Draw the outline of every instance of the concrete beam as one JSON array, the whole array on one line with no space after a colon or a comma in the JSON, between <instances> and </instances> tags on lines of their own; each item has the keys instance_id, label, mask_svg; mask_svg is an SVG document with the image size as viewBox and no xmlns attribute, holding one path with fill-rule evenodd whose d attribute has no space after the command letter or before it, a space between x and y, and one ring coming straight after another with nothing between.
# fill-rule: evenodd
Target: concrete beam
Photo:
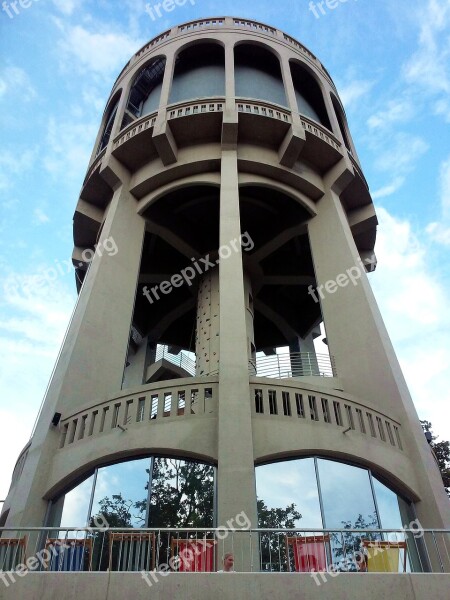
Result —
<instances>
[{"instance_id":1,"label":"concrete beam","mask_svg":"<svg viewBox=\"0 0 450 600\"><path fill-rule=\"evenodd\" d=\"M299 156L306 140L306 135L303 126L299 124L292 124L283 141L280 146L278 153L280 164L288 168L292 168Z\"/></svg>"},{"instance_id":2,"label":"concrete beam","mask_svg":"<svg viewBox=\"0 0 450 600\"><path fill-rule=\"evenodd\" d=\"M167 120L164 120L163 122L155 124L153 135L153 141L160 157L164 165L167 166L177 162L178 152L178 148L169 124Z\"/></svg>"}]
</instances>

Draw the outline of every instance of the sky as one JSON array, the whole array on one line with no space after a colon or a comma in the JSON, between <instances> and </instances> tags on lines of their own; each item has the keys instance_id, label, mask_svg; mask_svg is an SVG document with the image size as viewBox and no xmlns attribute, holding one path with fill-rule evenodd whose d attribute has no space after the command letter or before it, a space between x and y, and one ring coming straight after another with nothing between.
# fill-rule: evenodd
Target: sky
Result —
<instances>
[{"instance_id":1,"label":"sky","mask_svg":"<svg viewBox=\"0 0 450 600\"><path fill-rule=\"evenodd\" d=\"M0 11L0 291L0 501L6 497L16 457L28 440L76 299L74 272L69 263L73 247L72 218L106 101L115 79L130 57L147 41L176 24L207 16L237 16L261 21L287 32L315 53L333 77L344 104L357 151L375 203L380 224L376 247L378 266L370 280L420 417L431 421L439 439L450 439L449 397L450 381L450 260L450 0L328 0L328 4L303 0L255 1L244 5L238 1L192 0L152 18L141 0L110 2L103 0L20 0L15 9L7 0ZM36 285L36 275L47 274L47 283Z\"/></svg>"}]
</instances>

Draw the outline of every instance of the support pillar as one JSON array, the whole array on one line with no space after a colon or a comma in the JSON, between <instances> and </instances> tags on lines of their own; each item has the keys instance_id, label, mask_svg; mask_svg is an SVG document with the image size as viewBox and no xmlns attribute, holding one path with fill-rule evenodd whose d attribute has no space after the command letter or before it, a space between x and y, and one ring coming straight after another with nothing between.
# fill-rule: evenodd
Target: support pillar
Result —
<instances>
[{"instance_id":1,"label":"support pillar","mask_svg":"<svg viewBox=\"0 0 450 600\"><path fill-rule=\"evenodd\" d=\"M218 526L225 526L228 522L244 511L253 527L257 527L256 493L249 384L248 365L248 349L246 321L246 306L241 245L227 257L221 259L219 276L220 286L220 362L219 385L218 454ZM220 204L220 245L231 247L230 242L240 238L239 188L238 183L237 152L231 150L222 152L222 162ZM250 538L246 533L225 541L225 552L234 549L237 570L251 570L251 556L257 561L257 554L251 550Z\"/></svg>"},{"instance_id":2,"label":"support pillar","mask_svg":"<svg viewBox=\"0 0 450 600\"><path fill-rule=\"evenodd\" d=\"M16 484L8 501L11 507L6 526L42 526L47 504L43 497L46 491L48 467L59 444L60 431L50 425L55 412L61 413L63 418L89 401L96 399L100 402L121 389L127 351L145 227L144 219L136 213L136 203L132 196L120 186L115 192L111 202L94 258L90 266L52 376L21 477ZM107 248L117 248L117 252L106 252L103 245L106 239L110 239Z\"/></svg>"},{"instance_id":3,"label":"support pillar","mask_svg":"<svg viewBox=\"0 0 450 600\"><path fill-rule=\"evenodd\" d=\"M382 319L351 233L350 227L339 197L330 182L324 196L317 205L318 213L310 222L308 227L312 254L318 288L314 294L321 305L330 352L336 359L336 367L345 392L355 395L370 406L391 416L402 424L403 445L413 461L423 466L416 471L421 493L421 501L416 504L418 517L425 528L450 528L448 503L439 472L426 441L391 342Z\"/></svg>"}]
</instances>

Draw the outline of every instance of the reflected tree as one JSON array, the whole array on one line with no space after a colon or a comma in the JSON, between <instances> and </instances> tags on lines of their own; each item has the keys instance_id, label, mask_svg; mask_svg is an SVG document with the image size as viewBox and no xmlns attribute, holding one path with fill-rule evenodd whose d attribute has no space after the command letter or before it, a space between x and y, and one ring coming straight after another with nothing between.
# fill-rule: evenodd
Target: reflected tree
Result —
<instances>
[{"instance_id":1,"label":"reflected tree","mask_svg":"<svg viewBox=\"0 0 450 600\"><path fill-rule=\"evenodd\" d=\"M152 484L152 491L149 509L149 527L161 527L200 528L213 526L214 488L214 469L209 465L204 464L164 458L159 458L154 461Z\"/></svg>"},{"instance_id":2,"label":"reflected tree","mask_svg":"<svg viewBox=\"0 0 450 600\"><path fill-rule=\"evenodd\" d=\"M142 500L135 501L127 500L122 493L103 498L99 503L99 512L90 519L90 527L96 527L96 523L107 523L109 528L120 528L145 527L156 529L167 527L180 528L202 528L213 527L214 511L214 467L205 464L165 458L154 458L152 477L148 478L143 493ZM108 564L109 548L108 536L106 532L95 532L92 534L94 545L94 563L97 569L105 570ZM157 543L159 562L169 562L171 535L159 534ZM151 480L151 498L148 506L148 494L149 480ZM150 476L150 469L146 472Z\"/></svg>"},{"instance_id":3,"label":"reflected tree","mask_svg":"<svg viewBox=\"0 0 450 600\"><path fill-rule=\"evenodd\" d=\"M342 529L354 530L367 529L367 533L362 534L351 531L331 533L330 537L332 557L332 561L336 571L355 572L359 570L357 562L355 558L362 550L362 539L372 541L381 540L381 534L377 532L370 532L370 529L379 529L379 521L376 512L365 517L361 513L352 525L352 520L346 521L342 521Z\"/></svg>"},{"instance_id":4,"label":"reflected tree","mask_svg":"<svg viewBox=\"0 0 450 600\"><path fill-rule=\"evenodd\" d=\"M281 571L294 570L292 563L289 570L288 559L292 562L293 558L288 556L286 545L286 536L293 536L295 531L284 531L279 533L271 532L266 534L262 532L260 536L261 564L261 570L266 571ZM258 499L257 503L258 515L258 524L260 529L275 529L296 530L296 521L301 519L302 515L298 512L294 503L284 508L268 508L263 499Z\"/></svg>"},{"instance_id":5,"label":"reflected tree","mask_svg":"<svg viewBox=\"0 0 450 600\"><path fill-rule=\"evenodd\" d=\"M124 499L120 493L110 498L106 497L99 501L99 510L96 515L92 516L90 520L90 527L95 528L99 527L116 528L133 528L133 519L135 522L141 520L143 525L145 520L138 504ZM94 531L90 534L93 544L93 562L94 570L107 570L109 561L109 537L107 531Z\"/></svg>"}]
</instances>

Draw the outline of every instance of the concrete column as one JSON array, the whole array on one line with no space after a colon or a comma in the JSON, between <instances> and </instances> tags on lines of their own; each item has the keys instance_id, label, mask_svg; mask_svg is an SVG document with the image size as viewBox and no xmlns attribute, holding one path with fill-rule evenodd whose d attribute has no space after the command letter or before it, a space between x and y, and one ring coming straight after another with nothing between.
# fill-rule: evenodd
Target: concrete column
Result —
<instances>
[{"instance_id":1,"label":"concrete column","mask_svg":"<svg viewBox=\"0 0 450 600\"><path fill-rule=\"evenodd\" d=\"M196 372L197 376L217 375L219 371L220 341L219 335L220 317L219 268L207 272L201 279L199 287L197 303L196 334Z\"/></svg>"},{"instance_id":2,"label":"concrete column","mask_svg":"<svg viewBox=\"0 0 450 600\"><path fill-rule=\"evenodd\" d=\"M225 44L225 83L226 105L226 111L235 112L235 75L234 54L234 50L233 45L229 44Z\"/></svg>"},{"instance_id":3,"label":"concrete column","mask_svg":"<svg viewBox=\"0 0 450 600\"><path fill-rule=\"evenodd\" d=\"M175 56L173 52L167 56L164 74L161 92L160 101L160 109L165 109L169 101L170 90L171 90L175 61Z\"/></svg>"},{"instance_id":4,"label":"concrete column","mask_svg":"<svg viewBox=\"0 0 450 600\"><path fill-rule=\"evenodd\" d=\"M332 129L333 133L339 139L343 138L341 132L336 113L331 99L330 92L330 88L320 85L323 95L326 108ZM346 141L342 140L344 146L345 148L345 142Z\"/></svg>"},{"instance_id":5,"label":"concrete column","mask_svg":"<svg viewBox=\"0 0 450 600\"><path fill-rule=\"evenodd\" d=\"M219 373L220 341L220 300L219 277L219 268L209 271L202 277L199 287L197 306L196 333L196 340L197 376L215 375ZM252 359L252 348L254 344L253 309L249 301L252 293L250 278L244 274L245 313L246 321L247 343L248 360Z\"/></svg>"},{"instance_id":6,"label":"concrete column","mask_svg":"<svg viewBox=\"0 0 450 600\"><path fill-rule=\"evenodd\" d=\"M340 199L330 186L317 206L319 214L310 221L308 229L318 289L313 293L321 304L330 352L335 357L337 372L343 384L344 390L402 423L403 446L413 462L423 466L416 471L421 491L421 502L416 503L417 515L425 528L444 528L450 526L450 508L437 467L426 443L417 415L395 354L359 256Z\"/></svg>"},{"instance_id":7,"label":"concrete column","mask_svg":"<svg viewBox=\"0 0 450 600\"><path fill-rule=\"evenodd\" d=\"M248 357L245 296L241 245L227 257L221 260L219 276L220 286L220 363L218 441L218 526L225 526L228 521L244 511L253 528L257 526L256 494L248 368ZM222 159L220 205L220 245L230 247L230 243L240 237L240 222L237 153L233 151L223 151ZM233 543L236 561L236 570L250 570L250 550L249 537L244 542L244 536L235 535ZM226 551L231 548L231 539L225 541ZM258 555L253 552L255 561Z\"/></svg>"},{"instance_id":8,"label":"concrete column","mask_svg":"<svg viewBox=\"0 0 450 600\"><path fill-rule=\"evenodd\" d=\"M135 199L120 186L114 194L94 257L88 272L49 385L28 456L23 472L15 487L7 525L42 526L46 503L42 498L46 490L46 475L53 455L58 447L61 432L50 425L54 412L62 413L62 418L88 402L101 401L111 394L117 393L121 388L128 344L145 227L144 219L136 213Z\"/></svg>"},{"instance_id":9,"label":"concrete column","mask_svg":"<svg viewBox=\"0 0 450 600\"><path fill-rule=\"evenodd\" d=\"M280 62L281 69L284 85L287 102L290 109L292 113L293 118L293 122L300 122L299 114L294 86L291 72L288 57L283 56Z\"/></svg>"}]
</instances>

